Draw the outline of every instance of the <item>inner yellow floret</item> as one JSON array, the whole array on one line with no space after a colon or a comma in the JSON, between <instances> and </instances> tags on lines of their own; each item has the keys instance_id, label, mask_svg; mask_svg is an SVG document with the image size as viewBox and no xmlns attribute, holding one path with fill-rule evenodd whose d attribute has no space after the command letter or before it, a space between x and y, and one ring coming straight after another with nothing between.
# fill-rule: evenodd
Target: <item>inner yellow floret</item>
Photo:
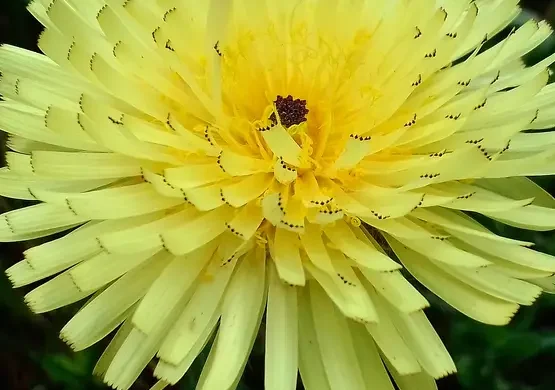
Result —
<instances>
[{"instance_id":1,"label":"inner yellow floret","mask_svg":"<svg viewBox=\"0 0 555 390\"><path fill-rule=\"evenodd\" d=\"M193 128L208 142L197 156L188 156L183 167L165 171L164 177L172 185L183 189L187 199L199 209L206 211L227 204L237 208L251 203L262 208L263 218L274 226L302 233L307 219L310 223L326 224L344 217L344 210L336 203L335 196L354 189L365 172L359 163L372 152L369 131L381 118L371 115L371 108L380 95L377 88L387 80L380 80L380 73L368 52L371 36L368 29L344 27L340 35L335 35L312 19L289 20L283 25L256 26L250 23L237 27L239 31L223 40L217 40L213 47L212 59L204 57L200 64L208 76L212 75L212 91L221 97L221 106L205 105L208 109L213 108L216 120L207 125L198 125ZM230 223L232 233L241 236L241 227ZM168 124L172 130L180 132L177 125L168 117ZM299 6L298 12L308 12L307 6ZM268 231L267 225L259 231Z\"/></svg>"}]
</instances>

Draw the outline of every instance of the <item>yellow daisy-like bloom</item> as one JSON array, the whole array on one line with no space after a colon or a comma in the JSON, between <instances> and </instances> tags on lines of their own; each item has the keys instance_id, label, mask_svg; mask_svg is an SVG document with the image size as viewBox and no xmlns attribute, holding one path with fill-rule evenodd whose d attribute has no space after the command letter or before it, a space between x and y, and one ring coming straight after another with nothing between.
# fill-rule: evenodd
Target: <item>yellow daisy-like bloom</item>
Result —
<instances>
[{"instance_id":1,"label":"yellow daisy-like bloom","mask_svg":"<svg viewBox=\"0 0 555 390\"><path fill-rule=\"evenodd\" d=\"M0 216L0 241L29 240L72 229L69 234L25 251L25 259L6 271L16 287L58 274L25 296L30 308L39 314L93 296L60 333L76 351L86 348L119 328L95 370L116 389L128 389L146 365L156 356L157 389L178 382L207 343L215 336L197 390L235 389L265 314L265 389L294 390L299 370L306 390L393 390L388 371L402 390L435 390L435 380L455 371L454 363L424 314L428 301L401 275L402 266L436 295L469 317L488 324L505 325L521 305L530 305L544 289L553 289L554 258L530 249L528 243L494 235L465 213L474 211L512 226L535 230L555 229L555 200L524 176L555 174L555 132L523 132L555 126L555 86L547 84L552 57L526 68L521 58L551 35L547 23L530 21L486 51L484 44L519 14L518 0L266 0L37 0L28 7L46 28L38 43L45 56L8 46L0 48L1 83L0 128L9 133L8 166L0 171L0 194L39 203Z\"/></svg>"}]
</instances>

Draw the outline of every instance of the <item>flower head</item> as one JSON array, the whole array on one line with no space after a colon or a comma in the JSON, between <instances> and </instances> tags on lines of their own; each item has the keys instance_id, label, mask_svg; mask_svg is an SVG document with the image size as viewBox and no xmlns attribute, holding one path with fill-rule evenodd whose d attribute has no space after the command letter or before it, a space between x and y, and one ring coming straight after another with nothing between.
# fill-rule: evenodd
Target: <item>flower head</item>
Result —
<instances>
[{"instance_id":1,"label":"flower head","mask_svg":"<svg viewBox=\"0 0 555 390\"><path fill-rule=\"evenodd\" d=\"M521 58L551 35L547 23L531 21L488 49L483 45L520 13L516 0L475 1L451 0L282 0L157 0L36 0L28 8L46 27L38 43L45 56L4 45L0 50L1 81L0 128L10 134L7 167L0 170L0 194L36 202L32 205L0 216L0 241L30 240L69 230L67 235L26 250L24 259L6 272L16 287L56 275L25 296L34 312L45 312L93 296L60 333L78 351L119 330L95 369L114 388L127 389L155 356L159 389L178 381L215 334L197 389L233 389L239 380L265 312L266 352L265 387L269 390L294 390L299 370L306 390L392 389L388 370L401 390L434 390L434 380L455 371L454 363L423 312L429 302L403 277L402 267L450 305L479 322L506 325L521 304L530 305L544 289L552 289L555 260L529 248L530 244L493 234L465 212L476 212L512 226L535 230L555 228L555 201L525 176L555 173L555 133L527 131L555 126L555 88L547 84L552 57L526 68Z\"/></svg>"}]
</instances>

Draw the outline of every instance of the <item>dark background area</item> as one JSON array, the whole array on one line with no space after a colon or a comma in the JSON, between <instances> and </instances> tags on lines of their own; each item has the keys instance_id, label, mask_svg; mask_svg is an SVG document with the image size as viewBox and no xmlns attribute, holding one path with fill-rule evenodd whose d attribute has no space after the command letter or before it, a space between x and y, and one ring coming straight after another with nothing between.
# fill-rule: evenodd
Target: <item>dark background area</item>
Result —
<instances>
[{"instance_id":1,"label":"dark background area","mask_svg":"<svg viewBox=\"0 0 555 390\"><path fill-rule=\"evenodd\" d=\"M555 296L543 295L533 307L523 307L510 325L503 327L482 325L459 314L430 294L426 294L433 304L427 313L457 363L459 374L438 381L440 390L555 390ZM108 389L100 381L90 375L95 363L106 344L106 340L82 352L74 353L57 337L59 331L80 305L75 305L42 315L32 315L23 303L22 297L30 288L13 290L5 277L0 273L0 389L13 390L97 390ZM27 0L0 0L0 43L8 43L34 50L41 27L25 10ZM239 388L241 390L263 390L264 344L261 339L255 346ZM523 231L483 220L493 230L504 235L535 242L538 250L555 255L555 234ZM555 0L521 0L522 5L527 9L526 15L515 22L519 24L530 17L543 18L555 24ZM0 244L0 268L4 269L20 260L22 251L37 242ZM202 366L202 355L176 389L193 390ZM529 56L528 61L534 63L555 52L555 38L552 38ZM153 383L152 374L153 366L149 366L132 390L148 390ZM0 213L22 206L23 202L0 198ZM537 178L538 183L555 195L555 181L550 178ZM0 133L0 144L3 159L4 134Z\"/></svg>"}]
</instances>

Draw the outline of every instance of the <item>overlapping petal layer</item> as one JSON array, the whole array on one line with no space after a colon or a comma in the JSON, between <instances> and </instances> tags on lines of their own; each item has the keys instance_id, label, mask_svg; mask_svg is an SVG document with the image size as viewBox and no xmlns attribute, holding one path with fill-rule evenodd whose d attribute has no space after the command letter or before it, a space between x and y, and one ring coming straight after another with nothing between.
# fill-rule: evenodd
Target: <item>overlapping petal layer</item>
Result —
<instances>
[{"instance_id":1,"label":"overlapping petal layer","mask_svg":"<svg viewBox=\"0 0 555 390\"><path fill-rule=\"evenodd\" d=\"M95 369L114 388L127 390L150 361L157 356L157 390L179 381L206 344L212 346L197 389L235 389L264 317L266 333L266 390L294 390L299 370L306 389L394 389L387 371L401 390L435 390L435 380L455 371L455 365L423 312L429 302L403 277L403 268L458 311L486 324L505 325L521 305L531 305L543 290L553 291L554 258L529 248L532 244L494 235L467 214L474 211L512 226L541 231L555 228L555 200L525 176L555 174L555 135L540 130L555 126L555 88L547 82L554 55L529 68L520 59L552 34L548 24L530 21L490 48L487 41L519 14L518 0L424 0L290 1L226 0L203 2L184 0L36 0L28 8L46 27L38 43L45 56L8 46L0 48L1 89L0 128L10 134L7 167L0 169L0 195L38 203L0 216L1 241L30 240L71 229L69 234L25 251L25 258L6 272L16 287L55 276L25 296L33 311L45 312L91 297L60 335L78 351L119 330Z\"/></svg>"}]
</instances>

